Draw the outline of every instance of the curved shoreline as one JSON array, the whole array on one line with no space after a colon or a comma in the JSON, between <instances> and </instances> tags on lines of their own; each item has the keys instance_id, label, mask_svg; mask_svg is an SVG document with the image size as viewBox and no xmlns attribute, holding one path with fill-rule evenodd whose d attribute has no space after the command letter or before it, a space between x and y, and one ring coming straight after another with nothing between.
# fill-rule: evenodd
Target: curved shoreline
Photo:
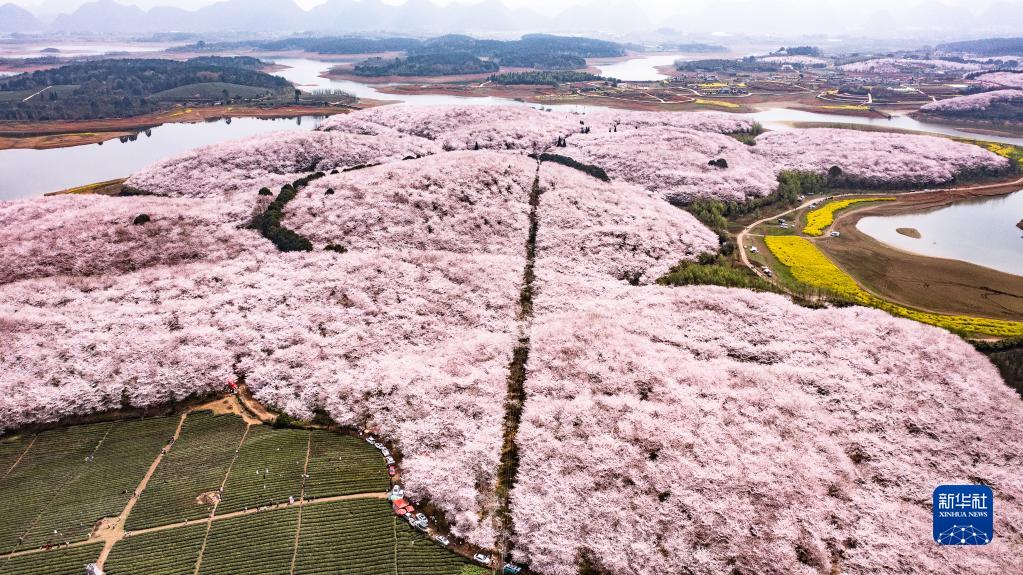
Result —
<instances>
[{"instance_id":1,"label":"curved shoreline","mask_svg":"<svg viewBox=\"0 0 1023 575\"><path fill-rule=\"evenodd\" d=\"M327 116L378 105L376 101L360 101L361 108L333 106L285 106L270 108L263 108L240 106L217 106L175 109L136 117L73 121L0 123L0 150L11 149L51 149L103 142L125 136L135 135L143 131L166 124L183 123L198 123L227 118L249 118L272 119L305 116Z\"/></svg>"},{"instance_id":2,"label":"curved shoreline","mask_svg":"<svg viewBox=\"0 0 1023 575\"><path fill-rule=\"evenodd\" d=\"M856 225L862 217L914 214L933 211L966 199L1003 195L1021 190L1020 182L972 190L950 190L904 195L894 202L868 206L836 217L833 229L841 234L842 241L819 241L815 244L831 259L865 288L894 303L941 313L965 313L998 319L1017 320L1023 315L1023 277L959 260L922 255L885 244L858 230Z\"/></svg>"}]
</instances>

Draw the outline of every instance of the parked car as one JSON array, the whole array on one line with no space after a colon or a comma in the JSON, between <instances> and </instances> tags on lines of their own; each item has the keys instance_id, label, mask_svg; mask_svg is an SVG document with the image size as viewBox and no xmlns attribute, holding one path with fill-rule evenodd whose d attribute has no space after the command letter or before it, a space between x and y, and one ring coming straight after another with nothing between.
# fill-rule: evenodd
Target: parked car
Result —
<instances>
[{"instance_id":1,"label":"parked car","mask_svg":"<svg viewBox=\"0 0 1023 575\"><path fill-rule=\"evenodd\" d=\"M757 247L753 246L750 246L749 251L754 254L758 253L758 251Z\"/></svg>"},{"instance_id":2,"label":"parked car","mask_svg":"<svg viewBox=\"0 0 1023 575\"><path fill-rule=\"evenodd\" d=\"M390 456L390 454L389 450L385 447L381 447L380 450L383 455L383 456L388 457Z\"/></svg>"},{"instance_id":3,"label":"parked car","mask_svg":"<svg viewBox=\"0 0 1023 575\"><path fill-rule=\"evenodd\" d=\"M398 499L403 498L403 488L399 485L394 485L391 490L391 496L392 496Z\"/></svg>"},{"instance_id":4,"label":"parked car","mask_svg":"<svg viewBox=\"0 0 1023 575\"><path fill-rule=\"evenodd\" d=\"M392 456L386 456L385 459L387 464L391 466L395 465L396 462Z\"/></svg>"},{"instance_id":5,"label":"parked car","mask_svg":"<svg viewBox=\"0 0 1023 575\"><path fill-rule=\"evenodd\" d=\"M509 575L516 575L522 571L522 568L518 566L511 563L506 563L503 568L502 573Z\"/></svg>"},{"instance_id":6,"label":"parked car","mask_svg":"<svg viewBox=\"0 0 1023 575\"><path fill-rule=\"evenodd\" d=\"M836 231L832 231L830 235L832 236L830 237L840 237L840 232Z\"/></svg>"},{"instance_id":7,"label":"parked car","mask_svg":"<svg viewBox=\"0 0 1023 575\"><path fill-rule=\"evenodd\" d=\"M372 435L370 435L366 437L366 441L371 444L376 444L376 440L375 439Z\"/></svg>"},{"instance_id":8,"label":"parked car","mask_svg":"<svg viewBox=\"0 0 1023 575\"><path fill-rule=\"evenodd\" d=\"M771 277L773 273L771 269L769 267L765 266L762 269L762 270L767 276Z\"/></svg>"},{"instance_id":9,"label":"parked car","mask_svg":"<svg viewBox=\"0 0 1023 575\"><path fill-rule=\"evenodd\" d=\"M389 465L387 469L389 477L394 477L397 473L396 467L393 465Z\"/></svg>"},{"instance_id":10,"label":"parked car","mask_svg":"<svg viewBox=\"0 0 1023 575\"><path fill-rule=\"evenodd\" d=\"M434 540L444 546L448 546L450 544L450 540L446 537L442 535L437 535L433 536Z\"/></svg>"},{"instance_id":11,"label":"parked car","mask_svg":"<svg viewBox=\"0 0 1023 575\"><path fill-rule=\"evenodd\" d=\"M474 560L484 565L490 565L492 561L492 557L483 553L476 553L473 557Z\"/></svg>"}]
</instances>

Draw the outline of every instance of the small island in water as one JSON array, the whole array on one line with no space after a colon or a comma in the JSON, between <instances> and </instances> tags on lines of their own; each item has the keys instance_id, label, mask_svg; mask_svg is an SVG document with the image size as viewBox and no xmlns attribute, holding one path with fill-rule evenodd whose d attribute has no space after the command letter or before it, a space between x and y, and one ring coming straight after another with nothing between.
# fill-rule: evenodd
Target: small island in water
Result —
<instances>
[{"instance_id":1,"label":"small island in water","mask_svg":"<svg viewBox=\"0 0 1023 575\"><path fill-rule=\"evenodd\" d=\"M916 239L921 239L922 237L921 233L917 229L913 228L897 228L896 231L898 233L905 236Z\"/></svg>"}]
</instances>

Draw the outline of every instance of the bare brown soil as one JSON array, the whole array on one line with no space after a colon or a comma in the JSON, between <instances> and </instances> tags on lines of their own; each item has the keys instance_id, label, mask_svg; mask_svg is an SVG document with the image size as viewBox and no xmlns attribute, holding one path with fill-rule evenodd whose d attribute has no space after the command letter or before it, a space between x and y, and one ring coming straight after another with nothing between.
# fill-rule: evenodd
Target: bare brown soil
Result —
<instances>
[{"instance_id":1,"label":"bare brown soil","mask_svg":"<svg viewBox=\"0 0 1023 575\"><path fill-rule=\"evenodd\" d=\"M817 246L866 288L884 298L907 306L949 314L964 314L1018 321L1023 314L1023 278L961 261L928 257L892 248L877 241L856 229L856 223L861 217L913 213L936 209L966 198L1004 194L1019 189L1023 183L995 185L969 190L948 190L900 196L897 201L868 205L859 210L837 216L833 229L841 233L841 238L816 242Z\"/></svg>"}]
</instances>

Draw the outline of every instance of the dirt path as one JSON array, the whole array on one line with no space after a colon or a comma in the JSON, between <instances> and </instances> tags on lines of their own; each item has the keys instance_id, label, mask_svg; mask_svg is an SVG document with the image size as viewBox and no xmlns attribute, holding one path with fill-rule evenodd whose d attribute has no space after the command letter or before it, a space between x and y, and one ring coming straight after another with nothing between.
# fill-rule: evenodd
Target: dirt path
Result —
<instances>
[{"instance_id":1,"label":"dirt path","mask_svg":"<svg viewBox=\"0 0 1023 575\"><path fill-rule=\"evenodd\" d=\"M262 420L254 414L252 410L241 401L240 393L237 395L227 395L221 398L191 408L188 412L208 410L219 415L230 414L238 416L248 425L260 425L268 422ZM264 412L268 413L265 408L261 408ZM272 423L272 417L268 423Z\"/></svg>"},{"instance_id":2,"label":"dirt path","mask_svg":"<svg viewBox=\"0 0 1023 575\"><path fill-rule=\"evenodd\" d=\"M102 569L113 545L118 541L124 538L125 533L124 526L128 516L138 501L139 497L146 487L166 453L171 449L179 436L188 413L187 411L180 416L178 424L173 435L173 441L157 455L118 517L111 522L103 520L84 543L93 543L97 541L103 541L104 545L96 564Z\"/></svg>"},{"instance_id":3,"label":"dirt path","mask_svg":"<svg viewBox=\"0 0 1023 575\"><path fill-rule=\"evenodd\" d=\"M36 96L41 94L52 87L53 86L47 86L42 89L30 95L22 100L22 103L27 102Z\"/></svg>"},{"instance_id":4,"label":"dirt path","mask_svg":"<svg viewBox=\"0 0 1023 575\"><path fill-rule=\"evenodd\" d=\"M303 470L303 474L299 502L300 505L298 513L296 530L293 547L293 555L290 566L290 574L294 575L297 558L302 522L302 515L305 499L304 497L308 474L308 467L311 451L311 432L307 433L307 450Z\"/></svg>"},{"instance_id":5,"label":"dirt path","mask_svg":"<svg viewBox=\"0 0 1023 575\"><path fill-rule=\"evenodd\" d=\"M256 401L247 385L243 384L239 386L237 397L242 406L261 422L267 424L272 424L276 419L276 415L265 408L260 402Z\"/></svg>"},{"instance_id":6,"label":"dirt path","mask_svg":"<svg viewBox=\"0 0 1023 575\"><path fill-rule=\"evenodd\" d=\"M131 532L131 537L170 530L188 526L230 519L262 512L274 511L291 507L287 502L271 506L267 506L228 513L218 515L197 521L173 523L150 528L136 530ZM303 507L344 501L366 499L374 499L387 500L388 492L381 493L366 493L326 497L310 500L295 504ZM125 538L123 528L117 536L115 531L105 534L98 533L86 540L75 542L60 548L78 547L93 544L99 541L111 540L111 545ZM0 556L0 558L6 559L20 556L47 552L43 547L10 553ZM105 554L100 556L105 561L110 550L105 549Z\"/></svg>"},{"instance_id":7,"label":"dirt path","mask_svg":"<svg viewBox=\"0 0 1023 575\"><path fill-rule=\"evenodd\" d=\"M251 424L246 426L235 453L226 471L218 492L219 494L210 512L207 522L207 526L194 569L194 575L198 575L208 540L209 534L212 528L213 519L221 501L225 486L235 463L239 456L244 443L251 428Z\"/></svg>"},{"instance_id":8,"label":"dirt path","mask_svg":"<svg viewBox=\"0 0 1023 575\"><path fill-rule=\"evenodd\" d=\"M6 470L2 477L0 479L5 478L18 466L24 457L29 451L34 444L39 435L37 434L32 437L32 439L29 444L25 449L13 463L10 468Z\"/></svg>"}]
</instances>

